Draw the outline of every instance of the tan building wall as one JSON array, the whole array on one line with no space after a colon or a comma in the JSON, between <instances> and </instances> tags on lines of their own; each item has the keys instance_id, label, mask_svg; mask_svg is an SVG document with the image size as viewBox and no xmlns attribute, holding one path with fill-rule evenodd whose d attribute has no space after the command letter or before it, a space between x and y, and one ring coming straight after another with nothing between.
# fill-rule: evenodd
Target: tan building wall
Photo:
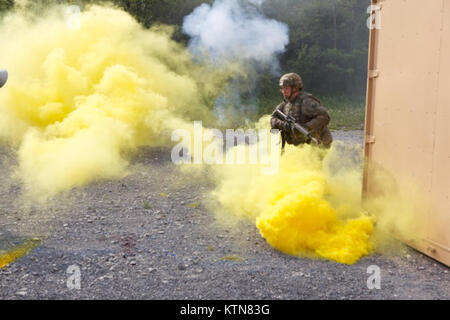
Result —
<instances>
[{"instance_id":1,"label":"tan building wall","mask_svg":"<svg viewBox=\"0 0 450 320\"><path fill-rule=\"evenodd\" d=\"M450 0L373 0L372 4L379 7L377 12L380 29L372 29L370 37L368 86L366 110L365 149L366 164L364 172L363 193L365 197L370 197L377 188L373 172L375 167L381 167L395 178L404 200L413 202L417 201L414 214L420 227L414 239L407 239L408 243L430 256L450 266ZM420 194L420 201L416 194Z\"/></svg>"}]
</instances>

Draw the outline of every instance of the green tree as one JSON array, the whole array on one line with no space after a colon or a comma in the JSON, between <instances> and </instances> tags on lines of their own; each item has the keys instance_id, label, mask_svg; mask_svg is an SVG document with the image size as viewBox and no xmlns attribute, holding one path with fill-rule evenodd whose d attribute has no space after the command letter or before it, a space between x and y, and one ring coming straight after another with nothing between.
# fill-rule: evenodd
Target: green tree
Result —
<instances>
[{"instance_id":1,"label":"green tree","mask_svg":"<svg viewBox=\"0 0 450 320\"><path fill-rule=\"evenodd\" d=\"M267 15L289 25L290 31L290 43L285 54L281 57L283 72L296 71L303 76L307 89L322 95L347 95L361 97L365 91L369 31L366 26L366 21L368 17L366 10L370 4L370 0L268 0L263 8Z\"/></svg>"},{"instance_id":2,"label":"green tree","mask_svg":"<svg viewBox=\"0 0 450 320\"><path fill-rule=\"evenodd\" d=\"M0 12L3 12L10 9L14 6L14 0L0 0Z\"/></svg>"}]
</instances>

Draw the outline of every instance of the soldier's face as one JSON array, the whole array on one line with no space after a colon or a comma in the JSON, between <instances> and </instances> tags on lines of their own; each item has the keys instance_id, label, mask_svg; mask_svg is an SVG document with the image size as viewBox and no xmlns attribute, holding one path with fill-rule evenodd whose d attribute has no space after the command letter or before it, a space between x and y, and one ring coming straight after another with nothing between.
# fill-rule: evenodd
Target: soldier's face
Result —
<instances>
[{"instance_id":1,"label":"soldier's face","mask_svg":"<svg viewBox=\"0 0 450 320\"><path fill-rule=\"evenodd\" d=\"M283 93L284 98L288 99L291 95L292 93L292 87L290 86L283 86L281 89L282 95Z\"/></svg>"}]
</instances>

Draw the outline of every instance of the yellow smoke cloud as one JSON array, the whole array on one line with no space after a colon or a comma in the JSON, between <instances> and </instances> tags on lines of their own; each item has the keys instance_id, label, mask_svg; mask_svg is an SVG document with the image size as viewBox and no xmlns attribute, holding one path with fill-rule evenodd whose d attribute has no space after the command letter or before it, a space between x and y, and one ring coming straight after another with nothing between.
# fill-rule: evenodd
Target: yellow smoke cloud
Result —
<instances>
[{"instance_id":1,"label":"yellow smoke cloud","mask_svg":"<svg viewBox=\"0 0 450 320\"><path fill-rule=\"evenodd\" d=\"M374 226L374 219L366 214L361 207L361 171L354 167L334 172L329 166L336 163L336 148L332 148L329 152L308 146L301 147L287 147L285 154L281 157L278 171L272 175L264 175L257 165L240 165L218 166L215 169L218 187L212 192L212 197L222 206L222 210L217 210L219 221L227 223L247 219L254 221L260 232L270 245L281 251L292 255L324 258L347 264L355 263L359 258L372 252L373 248L371 237ZM268 118L260 120L267 126Z\"/></svg>"},{"instance_id":2,"label":"yellow smoke cloud","mask_svg":"<svg viewBox=\"0 0 450 320\"><path fill-rule=\"evenodd\" d=\"M129 155L142 146L163 146L171 144L171 133L176 129L192 130L191 120L214 121L203 101L213 101L218 86L229 74L239 72L239 66L223 66L220 71L194 65L191 57L183 47L170 40L170 27L145 29L126 13L113 7L91 6L80 15L80 29L69 28L63 7L53 7L40 17L14 12L4 17L0 24L0 65L9 70L10 78L8 83L0 92L0 138L16 147L19 161L17 175L23 182L29 194L38 199L45 199L62 191L100 179L120 178L127 174ZM361 204L361 170L353 167L336 173L332 166L340 163L339 155L334 146L328 153L307 146L300 148L288 148L280 161L277 173L273 175L263 175L268 164L211 165L217 185L211 197L220 203L221 209L214 208L220 220L250 219L257 225L262 235L273 247L292 255L319 257L350 264L373 251L372 235L375 221L365 214ZM268 117L256 124L256 128L269 128ZM247 146L240 145L229 152L239 149L255 149L259 145ZM379 210L390 216L385 206Z\"/></svg>"},{"instance_id":3,"label":"yellow smoke cloud","mask_svg":"<svg viewBox=\"0 0 450 320\"><path fill-rule=\"evenodd\" d=\"M89 7L80 15L79 28L71 28L64 13L66 8L57 6L49 9L40 17L29 18L30 13L12 12L2 19L0 26L0 62L10 73L9 83L0 91L0 139L18 147L19 166L17 172L30 194L41 199L97 179L119 178L127 173L128 155L141 146L160 146L169 144L171 130L187 127L187 120L192 119L212 120L211 115L202 102L208 94L213 94L215 84L219 82L218 72L204 72L200 67L193 64L191 57L185 49L171 40L170 27L157 27L150 30L143 28L130 15L114 7L96 6Z\"/></svg>"}]
</instances>

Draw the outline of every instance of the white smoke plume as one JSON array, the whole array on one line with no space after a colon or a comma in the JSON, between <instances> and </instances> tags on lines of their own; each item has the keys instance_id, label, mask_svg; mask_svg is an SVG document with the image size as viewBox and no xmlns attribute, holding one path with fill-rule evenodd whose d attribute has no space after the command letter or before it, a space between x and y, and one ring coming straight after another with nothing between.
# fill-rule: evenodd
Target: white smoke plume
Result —
<instances>
[{"instance_id":1,"label":"white smoke plume","mask_svg":"<svg viewBox=\"0 0 450 320\"><path fill-rule=\"evenodd\" d=\"M289 41L289 31L287 25L264 16L253 7L247 5L250 3L258 5L262 4L265 0L249 0L245 1L231 0L216 0L213 5L203 4L198 7L189 15L185 17L182 31L191 37L189 46L191 51L197 55L204 53L209 54L213 59L229 61L252 59L260 63L272 63L278 54L283 53Z\"/></svg>"},{"instance_id":2,"label":"white smoke plume","mask_svg":"<svg viewBox=\"0 0 450 320\"><path fill-rule=\"evenodd\" d=\"M242 99L243 96L249 97L256 97L258 77L261 72L269 72L279 76L279 66L278 55L284 52L289 42L289 29L287 25L278 21L265 17L260 9L265 0L217 0L212 4L203 4L195 9L192 13L184 18L183 32L191 37L189 44L189 49L198 60L210 59L217 64L231 62L236 62L240 64L242 73L231 81L226 91L216 102L216 113L223 124L227 123L223 119L238 119L246 118L250 114L254 114L258 109L256 99Z\"/></svg>"}]
</instances>

